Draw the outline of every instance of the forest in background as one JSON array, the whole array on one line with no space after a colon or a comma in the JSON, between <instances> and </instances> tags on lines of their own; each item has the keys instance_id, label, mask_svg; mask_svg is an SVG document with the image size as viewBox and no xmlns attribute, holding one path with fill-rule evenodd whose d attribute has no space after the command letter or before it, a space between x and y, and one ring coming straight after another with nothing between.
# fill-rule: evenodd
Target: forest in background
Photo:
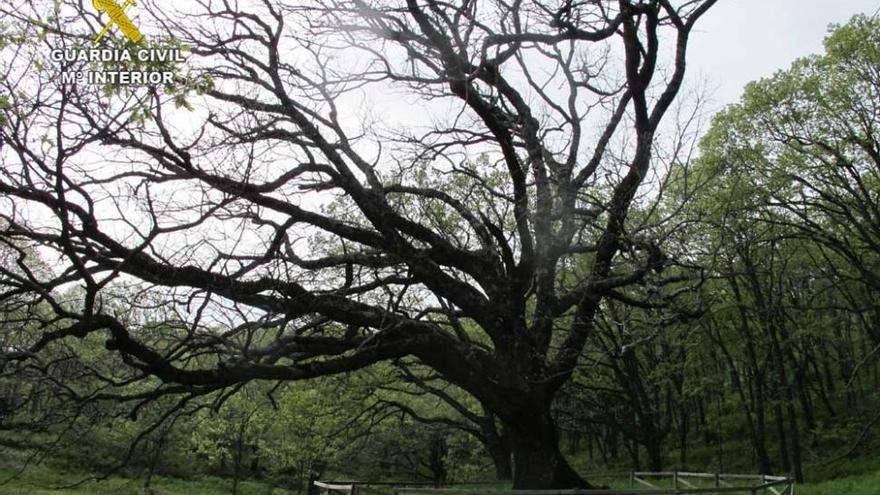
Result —
<instances>
[{"instance_id":1,"label":"forest in background","mask_svg":"<svg viewBox=\"0 0 880 495\"><path fill-rule=\"evenodd\" d=\"M634 240L620 249L645 252L646 269L636 255L620 263L640 275L627 284L614 284L605 294L571 376L556 392L550 409L561 453L576 471L667 470L788 474L804 482L879 470L880 394L880 18L861 15L829 32L823 54L801 59L769 78L748 84L741 101L717 113L686 162L679 155L690 146L686 137L673 142L675 165L655 185L658 197L632 203L627 223L655 226L652 242ZM58 309L94 297L90 289L72 288L52 299L29 299L22 286L52 269L40 253L40 237L24 233L17 217L5 215L0 240L2 303L3 376L0 380L0 439L9 469L42 461L80 471L134 475L149 485L152 476L188 477L212 474L239 482L251 479L302 491L310 476L332 479L429 481L435 483L515 479L515 441L497 411L416 355L395 355L369 367L298 381L244 379L206 393L170 393L127 373L126 360L144 359L134 352L109 360L106 353L124 345L97 333L65 329ZM189 321L168 319L164 298L137 285L119 283L99 309L138 329L138 338L159 348L175 348L174 334L188 329ZM571 246L586 256L561 263L559 284L589 279L595 269L593 249L584 242ZM496 344L479 331L480 321L450 317L460 337L487 349ZM455 204L425 206L421 197L403 205L425 210L443 228L460 228L449 215ZM3 143L17 149L10 125L21 117L8 97L0 96ZM206 344L184 360L196 367L221 355ZM675 116L682 128L698 125L701 108ZM314 337L329 357L349 352ZM353 324L333 330L351 340L358 331ZM49 342L41 337L52 332L79 337ZM35 342L42 344L38 361L24 355ZM565 313L553 325L575 325L574 313ZM538 313L541 305L527 298L526 315ZM351 263L341 270L351 288ZM213 325L219 336L237 330ZM363 265L381 265L377 257Z\"/></svg>"}]
</instances>

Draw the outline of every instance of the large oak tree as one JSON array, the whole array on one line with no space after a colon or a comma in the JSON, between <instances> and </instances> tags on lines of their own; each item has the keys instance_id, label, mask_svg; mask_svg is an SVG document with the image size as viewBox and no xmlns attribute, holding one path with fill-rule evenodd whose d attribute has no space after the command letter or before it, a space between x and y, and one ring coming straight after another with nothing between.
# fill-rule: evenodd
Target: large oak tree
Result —
<instances>
[{"instance_id":1,"label":"large oak tree","mask_svg":"<svg viewBox=\"0 0 880 495\"><path fill-rule=\"evenodd\" d=\"M326 0L246 2L202 0L175 7L167 2L146 2L130 11L153 46L188 46L189 56L171 87L121 87L63 83L61 72L89 69L84 62L52 62L45 56L51 48L87 46L103 22L78 2L21 1L0 8L7 19L4 55L1 195L2 242L14 251L35 248L57 270L42 275L28 269L28 256L3 269L2 298L28 297L51 310L38 334L4 351L6 371L37 362L44 353L76 352L62 345L71 339L103 339L110 360L131 370L124 378L90 370L99 386L82 398L145 401L168 393L189 397L230 390L251 380L300 380L352 371L383 360L414 359L476 397L510 434L517 488L588 486L561 455L550 407L557 391L570 379L605 297L633 304L657 304L663 286L679 278L661 273L672 261L644 221L627 219L634 205L651 199L658 133L684 82L688 42L695 23L717 0L458 0ZM158 297L169 324L146 321L117 300L134 304L133 291ZM636 300L632 286L648 287L650 301ZM574 266L587 267L585 277L571 277ZM367 108L387 109L384 120Z\"/></svg>"}]
</instances>

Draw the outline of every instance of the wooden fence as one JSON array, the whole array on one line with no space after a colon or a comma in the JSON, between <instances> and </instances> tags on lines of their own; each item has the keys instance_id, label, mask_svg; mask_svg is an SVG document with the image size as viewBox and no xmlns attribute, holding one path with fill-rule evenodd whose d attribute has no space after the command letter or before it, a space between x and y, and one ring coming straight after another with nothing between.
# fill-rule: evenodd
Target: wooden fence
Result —
<instances>
[{"instance_id":1,"label":"wooden fence","mask_svg":"<svg viewBox=\"0 0 880 495\"><path fill-rule=\"evenodd\" d=\"M628 485L628 488L605 489L535 490L494 489L474 488L434 487L427 483L402 483L338 482L329 483L314 481L315 495L358 495L361 487L378 486L388 487L393 495L643 495L682 495L697 494L712 495L731 494L754 495L795 495L795 486L794 481L786 477L763 475L718 474L683 472L632 472L628 473L588 476L592 480L616 480L618 485ZM461 483L471 485L486 483Z\"/></svg>"}]
</instances>

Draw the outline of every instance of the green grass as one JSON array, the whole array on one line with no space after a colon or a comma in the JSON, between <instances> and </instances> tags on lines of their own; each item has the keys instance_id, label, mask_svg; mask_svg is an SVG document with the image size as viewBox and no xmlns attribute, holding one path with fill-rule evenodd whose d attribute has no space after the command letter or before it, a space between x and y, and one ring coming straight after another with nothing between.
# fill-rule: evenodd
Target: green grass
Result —
<instances>
[{"instance_id":1,"label":"green grass","mask_svg":"<svg viewBox=\"0 0 880 495\"><path fill-rule=\"evenodd\" d=\"M78 495L131 495L135 494L152 495L215 495L232 493L232 481L215 478L205 478L192 480L172 479L155 476L149 490L143 488L143 480L114 477L100 482L89 481L72 488L58 488L73 485L89 476L79 473L67 473L40 466L29 468L18 476L11 479L18 472L10 469L0 469L0 482L8 481L0 486L0 495L47 495L51 494ZM246 481L240 483L238 493L242 495L291 495L295 492L275 488L259 483Z\"/></svg>"},{"instance_id":2,"label":"green grass","mask_svg":"<svg viewBox=\"0 0 880 495\"><path fill-rule=\"evenodd\" d=\"M211 495L232 494L232 480L207 477L189 480L155 477L149 491L144 490L141 479L131 479L120 477L113 477L104 481L88 481L75 487L58 489L60 487L69 486L89 477L85 474L67 472L45 466L32 466L16 477L17 471L9 468L0 468L0 481L8 481L0 486L0 495L47 495L51 494L78 495ZM800 495L876 495L880 492L880 469L859 474L846 475L827 481L798 485L796 492ZM239 495L292 495L297 492L284 490L252 481L247 481L239 483ZM499 486L474 485L474 489L504 488L499 483Z\"/></svg>"},{"instance_id":3,"label":"green grass","mask_svg":"<svg viewBox=\"0 0 880 495\"><path fill-rule=\"evenodd\" d=\"M797 495L880 495L880 471L866 473L846 476L837 479L815 483L797 485L796 490ZM619 480L597 479L597 482L609 483L618 490L626 489L628 482ZM672 484L667 480L655 479L651 478L651 483L658 487L671 488ZM505 486L488 486L481 485L472 487L476 489L503 489ZM712 487L712 483L703 484L695 482L698 487ZM418 495L417 489L410 492ZM455 488L466 488L466 484ZM636 486L640 489L647 487L641 486ZM762 493L771 494L767 491Z\"/></svg>"},{"instance_id":4,"label":"green grass","mask_svg":"<svg viewBox=\"0 0 880 495\"><path fill-rule=\"evenodd\" d=\"M880 491L880 470L875 472L849 476L841 479L831 480L813 484L807 484L798 486L796 492L799 495L877 495Z\"/></svg>"}]
</instances>

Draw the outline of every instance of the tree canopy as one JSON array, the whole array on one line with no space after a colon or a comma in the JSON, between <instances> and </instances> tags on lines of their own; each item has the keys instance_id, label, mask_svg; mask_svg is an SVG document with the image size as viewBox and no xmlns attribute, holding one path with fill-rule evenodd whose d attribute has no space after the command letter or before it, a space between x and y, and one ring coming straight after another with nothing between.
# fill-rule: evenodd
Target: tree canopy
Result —
<instances>
[{"instance_id":1,"label":"tree canopy","mask_svg":"<svg viewBox=\"0 0 880 495\"><path fill-rule=\"evenodd\" d=\"M300 477L329 463L353 464L350 474L408 475L441 483L490 463L517 488L590 488L562 450L600 458L658 471L673 463L686 470L696 456L719 465L749 463L762 473L786 472L803 481L806 465L828 454L845 458L868 442L877 423L880 353L880 19L862 15L829 30L824 51L747 86L741 100L717 113L702 136L700 102L687 100L686 69L690 36L717 0L502 1L364 0L141 2L128 10L146 36L136 43L115 35L92 41L103 25L100 13L78 1L21 0L0 10L0 431L53 432L75 444L93 427L103 432L102 444L84 455L94 467L134 461L152 473L166 444L169 465L185 450L238 481L244 473ZM68 75L121 70L172 72L171 83L128 85L113 80L91 85ZM56 55L94 47L116 54L181 49L186 60L91 60ZM99 459L123 441L129 444L121 459ZM725 450L748 445L750 459ZM89 428L63 427L85 417Z\"/></svg>"},{"instance_id":2,"label":"tree canopy","mask_svg":"<svg viewBox=\"0 0 880 495\"><path fill-rule=\"evenodd\" d=\"M84 48L100 18L77 2L23 2L20 9L3 7L5 17L23 22L14 58L4 61L3 193L3 241L14 250L36 245L57 267L50 276L6 269L3 294L27 296L47 308L40 331L4 358L8 366L59 351L96 379L84 396L136 400L168 394L199 396L255 380L301 380L359 369L381 361L412 357L471 394L510 429L517 487L587 486L561 456L549 404L573 374L602 302L610 296L636 301L618 290L638 283L650 287L656 305L663 287L682 280L649 223L628 220L633 206L653 201L644 184L656 173L656 140L684 80L689 36L715 1L629 0L593 2L478 2L319 0L298 3L265 0L244 6L216 0L178 6L144 1L139 22L168 34L142 41L152 47L184 46L190 55L170 86L134 88L110 84L99 87L66 83L60 73L84 68L85 61L47 60L44 48ZM113 378L65 344L72 339L102 339L109 356L130 370ZM162 309L163 326L114 309L119 295L134 290ZM391 96L430 117L384 120L356 107ZM59 289L78 285L75 299L60 300ZM587 269L576 280L565 273L573 262Z\"/></svg>"}]
</instances>

